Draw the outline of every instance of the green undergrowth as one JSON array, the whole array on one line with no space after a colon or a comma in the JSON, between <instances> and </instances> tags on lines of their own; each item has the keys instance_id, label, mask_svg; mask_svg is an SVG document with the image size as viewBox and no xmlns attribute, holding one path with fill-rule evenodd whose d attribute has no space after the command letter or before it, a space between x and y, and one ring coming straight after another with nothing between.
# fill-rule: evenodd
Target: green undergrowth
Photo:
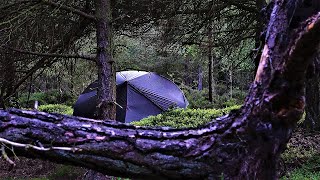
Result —
<instances>
[{"instance_id":1,"label":"green undergrowth","mask_svg":"<svg viewBox=\"0 0 320 180\"><path fill-rule=\"evenodd\" d=\"M281 156L285 163L299 162L303 162L308 160L312 158L318 153L317 150L311 147L307 147L296 145L289 143L288 142L287 149Z\"/></svg>"},{"instance_id":2,"label":"green undergrowth","mask_svg":"<svg viewBox=\"0 0 320 180\"><path fill-rule=\"evenodd\" d=\"M284 180L288 179L293 180L319 180L320 178L320 154L315 154L314 156L310 157L310 159L304 163L303 163L301 167L295 169L290 172L285 176L280 179Z\"/></svg>"},{"instance_id":3,"label":"green undergrowth","mask_svg":"<svg viewBox=\"0 0 320 180\"><path fill-rule=\"evenodd\" d=\"M67 165L58 165L55 169L55 171L47 177L48 179L49 180L72 179L79 179L79 177L83 172L77 168L73 166Z\"/></svg>"},{"instance_id":4,"label":"green undergrowth","mask_svg":"<svg viewBox=\"0 0 320 180\"><path fill-rule=\"evenodd\" d=\"M30 94L27 93L23 94L17 99L18 101L19 106L22 107L28 108L33 107L34 101L38 101L40 105L55 104L63 104L71 106L75 101L76 99L76 97L69 93L61 92L58 90L50 90L52 91L44 92L38 92Z\"/></svg>"},{"instance_id":5,"label":"green undergrowth","mask_svg":"<svg viewBox=\"0 0 320 180\"><path fill-rule=\"evenodd\" d=\"M72 107L66 105L58 104L50 104L46 105L40 105L38 109L40 111L46 112L49 113L56 113L68 115L72 115L73 114L73 110Z\"/></svg>"},{"instance_id":6,"label":"green undergrowth","mask_svg":"<svg viewBox=\"0 0 320 180\"><path fill-rule=\"evenodd\" d=\"M155 116L150 116L139 121L133 122L132 124L139 126L156 126L180 128L187 127L197 127L201 125L205 124L220 116L222 116L229 113L231 110L235 110L240 108L239 104L234 106L229 107L222 109L174 109Z\"/></svg>"},{"instance_id":7,"label":"green undergrowth","mask_svg":"<svg viewBox=\"0 0 320 180\"><path fill-rule=\"evenodd\" d=\"M313 180L320 179L320 146L319 142L320 138L320 132L309 132L304 129L299 128L294 132L292 137L287 145L287 149L281 156L282 159L285 165L286 175L280 179L306 180L309 179Z\"/></svg>"}]
</instances>

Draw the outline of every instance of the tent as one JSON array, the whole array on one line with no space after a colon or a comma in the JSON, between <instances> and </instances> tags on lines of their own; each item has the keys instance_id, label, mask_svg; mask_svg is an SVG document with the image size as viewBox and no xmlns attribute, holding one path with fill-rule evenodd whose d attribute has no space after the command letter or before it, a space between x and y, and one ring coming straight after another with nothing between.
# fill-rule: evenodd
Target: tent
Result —
<instances>
[{"instance_id":1,"label":"tent","mask_svg":"<svg viewBox=\"0 0 320 180\"><path fill-rule=\"evenodd\" d=\"M179 107L180 108L187 108L188 102L183 93L175 83L153 72L137 71L122 71L116 73L117 97L117 109L116 120L122 122L127 122L137 121L149 116L159 114L171 108ZM94 118L94 114L97 104L97 91L98 85L96 81L95 83L90 84L79 97L74 106L74 116L77 116L89 118Z\"/></svg>"}]
</instances>

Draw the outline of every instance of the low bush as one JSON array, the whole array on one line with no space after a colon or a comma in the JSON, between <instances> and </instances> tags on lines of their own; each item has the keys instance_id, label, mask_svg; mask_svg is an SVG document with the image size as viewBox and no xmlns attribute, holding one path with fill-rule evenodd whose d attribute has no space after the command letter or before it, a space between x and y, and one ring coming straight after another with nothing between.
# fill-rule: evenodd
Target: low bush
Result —
<instances>
[{"instance_id":1,"label":"low bush","mask_svg":"<svg viewBox=\"0 0 320 180\"><path fill-rule=\"evenodd\" d=\"M50 104L46 105L40 105L38 109L40 111L51 113L56 113L68 115L72 115L73 114L73 110L70 106L59 104Z\"/></svg>"},{"instance_id":2,"label":"low bush","mask_svg":"<svg viewBox=\"0 0 320 180\"><path fill-rule=\"evenodd\" d=\"M141 126L162 126L179 128L186 127L197 127L201 125L205 124L209 122L213 119L223 115L228 114L231 110L235 110L240 108L240 106L232 106L227 108L221 109L174 109L155 116L150 116L139 121L133 122L134 125Z\"/></svg>"}]
</instances>

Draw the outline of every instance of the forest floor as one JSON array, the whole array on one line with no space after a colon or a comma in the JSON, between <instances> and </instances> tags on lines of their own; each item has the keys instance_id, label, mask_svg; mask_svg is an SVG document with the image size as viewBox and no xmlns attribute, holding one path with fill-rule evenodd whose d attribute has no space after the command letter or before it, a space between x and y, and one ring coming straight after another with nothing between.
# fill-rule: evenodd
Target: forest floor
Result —
<instances>
[{"instance_id":1,"label":"forest floor","mask_svg":"<svg viewBox=\"0 0 320 180\"><path fill-rule=\"evenodd\" d=\"M320 177L320 132L306 132L300 129L298 129L293 135L293 136L288 144L288 148L282 156L281 170L283 175L282 179L312 179ZM55 164L47 161L27 159L27 158L20 157L16 162L17 166L9 172L8 163L1 159L0 162L0 180L11 180L15 179L22 180L80 180L86 179L85 174L89 171L86 169L77 167ZM98 180L104 180L117 179L119 178L110 177L99 174Z\"/></svg>"},{"instance_id":2,"label":"forest floor","mask_svg":"<svg viewBox=\"0 0 320 180\"><path fill-rule=\"evenodd\" d=\"M93 179L86 176L86 174L90 171L84 168L65 165L57 164L47 161L44 161L36 159L28 159L23 157L19 157L19 160L16 161L16 167L10 171L8 167L8 163L1 159L0 162L0 180L86 180L84 179L93 180L111 180L116 178L105 176L103 174L97 173L97 177Z\"/></svg>"}]
</instances>

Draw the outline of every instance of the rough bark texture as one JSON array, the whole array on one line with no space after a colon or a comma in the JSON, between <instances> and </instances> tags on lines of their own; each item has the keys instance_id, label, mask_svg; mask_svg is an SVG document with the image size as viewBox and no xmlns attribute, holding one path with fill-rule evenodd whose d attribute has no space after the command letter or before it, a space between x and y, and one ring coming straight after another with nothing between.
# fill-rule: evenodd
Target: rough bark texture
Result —
<instances>
[{"instance_id":1,"label":"rough bark texture","mask_svg":"<svg viewBox=\"0 0 320 180\"><path fill-rule=\"evenodd\" d=\"M255 38L255 48L253 54L254 52L254 56L253 58L255 66L255 71L253 72L256 72L258 68L259 64L259 62L261 54L262 51L261 46L263 46L263 44L261 44L261 39L263 39L262 34L263 34L264 26L264 17L262 14L258 14L257 19L257 24ZM256 6L257 12L261 12L266 5L266 1L264 0L256 0Z\"/></svg>"},{"instance_id":2,"label":"rough bark texture","mask_svg":"<svg viewBox=\"0 0 320 180\"><path fill-rule=\"evenodd\" d=\"M246 99L244 106L238 111L232 112L227 116L221 117L204 126L192 129L148 128L138 127L111 121L99 121L46 113L13 109L0 111L0 142L14 146L15 152L20 155L49 159L54 161L87 167L106 174L147 179L216 179L220 178L229 179L276 179L276 165L280 154L284 149L294 127L304 111L304 86L306 71L310 60L318 47L320 40L320 13L304 23L296 30L289 29L286 13L286 1L276 0L271 14L266 41L255 80ZM39 146L38 150L29 144Z\"/></svg>"},{"instance_id":3,"label":"rough bark texture","mask_svg":"<svg viewBox=\"0 0 320 180\"><path fill-rule=\"evenodd\" d=\"M111 21L111 9L110 0L95 0L96 12L96 16L97 20L96 25L97 33L96 31L97 39L97 56L98 78L99 85L98 94L98 106L97 119L115 119L116 113L116 85L115 81L116 75L113 58L112 57L112 52L111 48L112 48L111 38L112 34Z\"/></svg>"},{"instance_id":4,"label":"rough bark texture","mask_svg":"<svg viewBox=\"0 0 320 180\"><path fill-rule=\"evenodd\" d=\"M320 99L319 82L320 64L318 54L314 59L312 63L309 67L307 72L306 91L306 106L305 110L306 114L304 123L303 124L306 129L311 130L320 130Z\"/></svg>"},{"instance_id":5,"label":"rough bark texture","mask_svg":"<svg viewBox=\"0 0 320 180\"><path fill-rule=\"evenodd\" d=\"M310 130L315 130L319 129L319 125L320 111L319 106L320 108L319 93L319 78L317 77L315 77L307 81L306 90L306 114L304 123L304 127L305 127Z\"/></svg>"}]
</instances>

